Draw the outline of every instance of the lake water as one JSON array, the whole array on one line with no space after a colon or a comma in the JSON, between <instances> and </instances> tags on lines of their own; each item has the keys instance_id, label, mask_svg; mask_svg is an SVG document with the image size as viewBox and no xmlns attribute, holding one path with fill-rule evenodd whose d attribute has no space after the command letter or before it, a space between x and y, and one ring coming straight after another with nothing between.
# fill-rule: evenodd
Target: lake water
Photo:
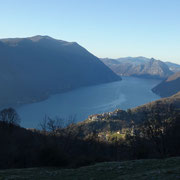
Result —
<instances>
[{"instance_id":1,"label":"lake water","mask_svg":"<svg viewBox=\"0 0 180 180\"><path fill-rule=\"evenodd\" d=\"M134 107L156 100L161 98L153 93L152 93L151 89L161 81L157 80L149 79L144 79L132 77L123 77L123 80L115 82L82 88L67 92L67 93L58 94L50 96L47 100L36 103L24 105L16 109L21 118L21 126L29 128L37 128L39 124L43 119L46 115L52 117L52 118L58 116L58 117L67 118L70 116L76 116L76 120L79 121L85 120L89 115L106 112L112 111L118 108L122 109L126 109Z\"/></svg>"}]
</instances>

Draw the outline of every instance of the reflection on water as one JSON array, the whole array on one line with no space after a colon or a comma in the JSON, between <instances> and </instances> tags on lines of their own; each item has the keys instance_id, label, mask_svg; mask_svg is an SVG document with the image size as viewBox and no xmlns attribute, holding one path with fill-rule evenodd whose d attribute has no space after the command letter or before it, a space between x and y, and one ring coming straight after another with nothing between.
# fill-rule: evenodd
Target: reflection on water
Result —
<instances>
[{"instance_id":1,"label":"reflection on water","mask_svg":"<svg viewBox=\"0 0 180 180\"><path fill-rule=\"evenodd\" d=\"M123 81L114 82L95 86L87 87L82 88L65 93L53 95L46 100L38 103L29 104L18 108L17 110L22 120L21 126L30 128L37 127L39 123L43 118L46 115L53 117L58 116L66 118L71 115L76 115L77 121L81 121L85 119L92 114L101 113L114 110L118 108L126 109L138 106L157 99L159 98L157 95L153 94L151 90L154 86L160 82L159 80L145 79L136 78L132 77L123 77Z\"/></svg>"}]
</instances>

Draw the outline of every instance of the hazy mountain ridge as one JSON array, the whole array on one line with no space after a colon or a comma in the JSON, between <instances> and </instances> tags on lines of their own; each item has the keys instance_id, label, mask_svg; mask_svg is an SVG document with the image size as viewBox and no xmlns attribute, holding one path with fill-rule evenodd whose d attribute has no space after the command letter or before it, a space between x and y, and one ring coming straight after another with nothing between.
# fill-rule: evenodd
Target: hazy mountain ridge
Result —
<instances>
[{"instance_id":1,"label":"hazy mountain ridge","mask_svg":"<svg viewBox=\"0 0 180 180\"><path fill-rule=\"evenodd\" d=\"M145 63L150 61L150 59L142 56L138 56L140 57L125 57L116 59L118 62L127 63L140 64Z\"/></svg>"},{"instance_id":2,"label":"hazy mountain ridge","mask_svg":"<svg viewBox=\"0 0 180 180\"><path fill-rule=\"evenodd\" d=\"M168 64L169 69L175 73L180 71L180 65L178 64L177 64L170 62L165 62L167 66Z\"/></svg>"},{"instance_id":3,"label":"hazy mountain ridge","mask_svg":"<svg viewBox=\"0 0 180 180\"><path fill-rule=\"evenodd\" d=\"M123 76L133 76L149 78L155 78L164 79L168 77L173 74L173 70L172 66L175 66L175 64L173 65L169 63L167 64L159 60L156 60L152 58L151 59L143 57L126 57L128 58L111 59L105 58L100 60L104 63L110 68L117 74ZM177 64L176 70L178 69L178 65Z\"/></svg>"},{"instance_id":4,"label":"hazy mountain ridge","mask_svg":"<svg viewBox=\"0 0 180 180\"><path fill-rule=\"evenodd\" d=\"M167 97L172 95L180 91L180 72L178 72L174 74L168 78L152 89L153 92L161 96L162 97Z\"/></svg>"},{"instance_id":5,"label":"hazy mountain ridge","mask_svg":"<svg viewBox=\"0 0 180 180\"><path fill-rule=\"evenodd\" d=\"M0 39L0 84L1 82L0 106L4 106L12 104L33 102L47 98L51 94L65 91L84 86L94 85L118 80L122 79L116 75L97 58L75 42L68 42L54 39L48 36L36 36L28 38L16 38Z\"/></svg>"}]
</instances>

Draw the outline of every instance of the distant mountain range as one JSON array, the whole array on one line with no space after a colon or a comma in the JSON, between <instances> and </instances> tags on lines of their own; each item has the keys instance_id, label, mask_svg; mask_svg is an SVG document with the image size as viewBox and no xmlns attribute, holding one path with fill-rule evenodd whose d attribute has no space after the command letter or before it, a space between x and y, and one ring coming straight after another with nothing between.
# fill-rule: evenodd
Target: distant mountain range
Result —
<instances>
[{"instance_id":1,"label":"distant mountain range","mask_svg":"<svg viewBox=\"0 0 180 180\"><path fill-rule=\"evenodd\" d=\"M122 80L96 57L78 44L74 42L68 42L54 39L48 36L36 36L28 38L18 38L0 39L0 106L8 106L12 104L19 104L33 102L47 98L51 94L67 91L75 88L114 81Z\"/></svg>"},{"instance_id":2,"label":"distant mountain range","mask_svg":"<svg viewBox=\"0 0 180 180\"><path fill-rule=\"evenodd\" d=\"M159 60L156 60L152 58L151 59L143 57L125 57L127 58L111 59L107 58L101 59L101 61L114 71L117 75L124 76L134 76L146 78L153 78L164 79L168 77L174 73L175 72L180 71L180 65L179 65L172 63L169 62L165 63Z\"/></svg>"},{"instance_id":3,"label":"distant mountain range","mask_svg":"<svg viewBox=\"0 0 180 180\"><path fill-rule=\"evenodd\" d=\"M162 97L167 97L172 95L180 91L180 71L176 73L171 76L167 79L162 82L154 88L151 90L155 93L161 96Z\"/></svg>"}]
</instances>

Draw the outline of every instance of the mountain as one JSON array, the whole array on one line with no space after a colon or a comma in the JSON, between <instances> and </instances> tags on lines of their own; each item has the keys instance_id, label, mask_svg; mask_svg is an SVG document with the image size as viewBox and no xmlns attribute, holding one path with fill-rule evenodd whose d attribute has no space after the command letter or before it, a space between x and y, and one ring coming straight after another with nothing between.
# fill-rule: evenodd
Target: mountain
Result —
<instances>
[{"instance_id":1,"label":"mountain","mask_svg":"<svg viewBox=\"0 0 180 180\"><path fill-rule=\"evenodd\" d=\"M33 102L47 98L48 96L52 94L66 91L84 86L88 86L120 80L122 79L114 73L96 57L85 49L75 42L68 42L54 39L48 36L33 36L35 37L23 38L17 38L1 39L0 42L0 93L0 106L7 106L15 104L19 104Z\"/></svg>"},{"instance_id":2,"label":"mountain","mask_svg":"<svg viewBox=\"0 0 180 180\"><path fill-rule=\"evenodd\" d=\"M117 75L124 76L134 76L146 78L153 78L164 79L173 74L173 73L165 63L159 60L156 60L152 58L150 59L143 57L128 57L126 58L112 59L104 58L106 59L101 59L101 61L114 71Z\"/></svg>"},{"instance_id":3,"label":"mountain","mask_svg":"<svg viewBox=\"0 0 180 180\"><path fill-rule=\"evenodd\" d=\"M151 59L144 57L141 56L137 57L127 57L115 59L119 62L126 63L130 63L139 65L143 63L149 62L150 60Z\"/></svg>"},{"instance_id":4,"label":"mountain","mask_svg":"<svg viewBox=\"0 0 180 180\"><path fill-rule=\"evenodd\" d=\"M165 63L169 68L169 69L175 73L179 71L180 71L180 65L178 64L173 63L169 62L165 62Z\"/></svg>"},{"instance_id":5,"label":"mountain","mask_svg":"<svg viewBox=\"0 0 180 180\"><path fill-rule=\"evenodd\" d=\"M162 97L167 97L172 95L178 92L179 90L180 92L180 71L176 73L171 76L167 79L162 82L158 85L152 89L153 92L161 96Z\"/></svg>"}]
</instances>

